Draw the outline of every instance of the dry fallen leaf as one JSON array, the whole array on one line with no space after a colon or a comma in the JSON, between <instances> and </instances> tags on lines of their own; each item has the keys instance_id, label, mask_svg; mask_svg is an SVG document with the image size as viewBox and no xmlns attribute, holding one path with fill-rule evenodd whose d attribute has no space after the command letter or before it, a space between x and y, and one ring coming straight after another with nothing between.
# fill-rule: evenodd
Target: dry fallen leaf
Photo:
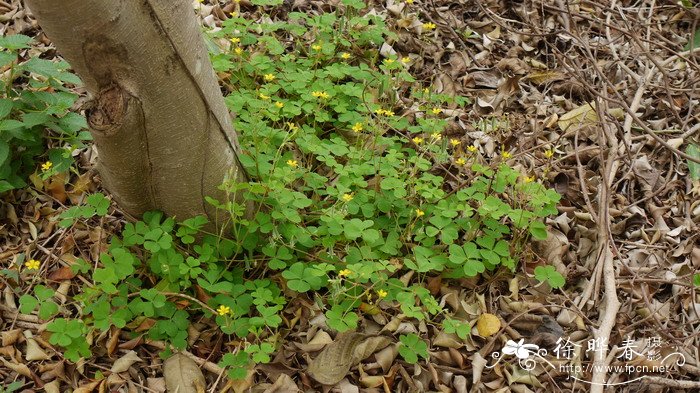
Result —
<instances>
[{"instance_id":1,"label":"dry fallen leaf","mask_svg":"<svg viewBox=\"0 0 700 393\"><path fill-rule=\"evenodd\" d=\"M127 371L134 363L144 361L140 359L135 351L128 351L125 355L115 361L112 366L111 372L115 373L119 373Z\"/></svg>"},{"instance_id":2,"label":"dry fallen leaf","mask_svg":"<svg viewBox=\"0 0 700 393\"><path fill-rule=\"evenodd\" d=\"M275 383L265 390L263 393L296 393L300 391L296 384L291 377L286 374L280 374Z\"/></svg>"},{"instance_id":3,"label":"dry fallen leaf","mask_svg":"<svg viewBox=\"0 0 700 393\"><path fill-rule=\"evenodd\" d=\"M48 383L43 386L45 393L60 393L60 382L57 380L51 381L53 382Z\"/></svg>"},{"instance_id":4,"label":"dry fallen leaf","mask_svg":"<svg viewBox=\"0 0 700 393\"><path fill-rule=\"evenodd\" d=\"M476 325L479 335L483 337L488 337L498 332L501 327L501 323L498 317L495 315L487 313L482 313L477 321L477 325Z\"/></svg>"},{"instance_id":5,"label":"dry fallen leaf","mask_svg":"<svg viewBox=\"0 0 700 393\"><path fill-rule=\"evenodd\" d=\"M172 393L203 393L205 390L205 381L204 376L198 365L191 359L183 354L177 353L166 360L163 365L163 370L166 386L166 391Z\"/></svg>"},{"instance_id":6,"label":"dry fallen leaf","mask_svg":"<svg viewBox=\"0 0 700 393\"><path fill-rule=\"evenodd\" d=\"M50 358L50 357L40 346L33 337L31 331L26 330L24 333L26 341L26 352L25 359L28 361L35 361L46 360Z\"/></svg>"},{"instance_id":7,"label":"dry fallen leaf","mask_svg":"<svg viewBox=\"0 0 700 393\"><path fill-rule=\"evenodd\" d=\"M372 354L376 351L385 347L391 342L389 338L382 336L371 336L359 333L352 332L339 335L334 342L328 345L309 365L306 372L317 381L326 385L334 385L341 381L347 374L351 367Z\"/></svg>"},{"instance_id":8,"label":"dry fallen leaf","mask_svg":"<svg viewBox=\"0 0 700 393\"><path fill-rule=\"evenodd\" d=\"M23 376L30 378L32 377L32 374L30 370L26 365L10 362L2 358L2 361L6 367L14 371Z\"/></svg>"},{"instance_id":9,"label":"dry fallen leaf","mask_svg":"<svg viewBox=\"0 0 700 393\"><path fill-rule=\"evenodd\" d=\"M75 390L74 389L74 393L90 393L101 384L104 380L100 380L96 381L90 382L81 386Z\"/></svg>"}]
</instances>

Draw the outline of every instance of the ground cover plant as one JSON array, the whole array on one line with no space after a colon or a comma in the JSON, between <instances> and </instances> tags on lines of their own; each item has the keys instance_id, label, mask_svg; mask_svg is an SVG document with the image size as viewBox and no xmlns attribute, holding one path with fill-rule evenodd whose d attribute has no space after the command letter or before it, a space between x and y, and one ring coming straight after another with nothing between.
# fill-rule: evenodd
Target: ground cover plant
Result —
<instances>
[{"instance_id":1,"label":"ground cover plant","mask_svg":"<svg viewBox=\"0 0 700 393\"><path fill-rule=\"evenodd\" d=\"M493 364L490 355L502 345L516 355L517 333L553 349L566 330L588 339L590 318L581 311L598 301L594 282L611 276L589 261L602 254L586 239L602 231L594 184L574 198L574 178L591 179L606 161L571 145L561 136L523 146L516 137L526 123L511 112L478 114L486 101L469 89L449 92L445 80L424 71L425 58L401 46L408 24L418 45L430 46L438 36L485 46L499 37L476 26L452 33L445 27L437 34L436 16L410 1L387 4L388 15L359 0L345 0L313 12L297 12L274 1L229 2L226 9L195 2L196 12L226 15L204 29L207 46L239 138L241 163L249 173L249 182L225 181L220 187L229 198L206 198L217 216L182 219L151 210L138 220L124 219L108 194L95 189L84 173L86 146L85 120L76 112L75 78L64 63L28 58L29 36L2 37L5 96L0 104L0 191L27 192L50 204L24 214L42 218L46 225L22 230L39 246L13 250L12 262L2 266L0 277L16 299L16 307L0 306L1 315L16 318L2 340L27 349L34 344L60 352L60 362L86 392L141 381L117 382L136 362L175 359L186 350L210 373L212 388L238 389L262 380L289 388L356 383L369 389L391 386L407 387L413 379L438 386L437 380L462 378L507 379L509 385L546 389L540 382L562 382L519 366ZM652 284L659 293L693 293L700 277L682 258L693 253L692 236L681 238L665 278L619 277L620 286L646 302L617 317L636 316L627 328L660 324L658 298L648 299L636 280ZM642 206L655 198L644 184L622 177L616 185L619 219L613 228L620 250L640 237L651 245L677 235L661 228L638 231L642 207L627 215L625 197L643 191ZM564 92L560 109L531 127L553 128L579 143L568 128L604 120L586 100L572 107ZM525 71L500 64L499 92L559 77L552 71ZM697 187L699 168L691 159L675 163ZM357 376L341 381L360 360L378 351L372 371L360 365ZM570 240L589 259L579 264L566 255ZM480 69L471 71L477 87L495 83ZM527 107L527 99L495 103L516 112ZM692 300L686 298L681 313L692 327ZM633 174L654 172L635 158ZM689 143L681 151L698 158L697 145ZM636 262L651 255L647 251L630 253ZM5 388L14 391L30 384L14 381ZM95 359L118 358L110 368ZM31 376L18 367L13 379ZM622 123L624 113L605 120ZM211 230L214 219L222 230ZM449 66L460 67L451 56ZM295 374L299 381L281 377Z\"/></svg>"},{"instance_id":2,"label":"ground cover plant","mask_svg":"<svg viewBox=\"0 0 700 393\"><path fill-rule=\"evenodd\" d=\"M214 66L229 91L225 101L236 115L235 128L240 131L241 160L253 180L247 183L226 182L222 186L231 197L229 201L208 200L230 219L232 235L201 232L208 219L199 216L179 223L154 211L135 224L127 223L119 236L114 236L94 270L82 259L72 266L95 282L74 297L81 305L83 319L56 318L46 327L52 333L50 342L66 348L65 357L74 362L89 354L85 331L107 332L111 328L134 328L146 324L149 338L166 341L176 349L186 349L190 321L198 314L215 317L223 332L248 342L223 357L220 366L229 366L231 378L244 378L251 363L268 361L280 339L281 312L291 295L310 293L325 311L327 327L340 333L358 328L359 313L381 313L379 303L396 304L406 317L427 321L465 339L470 331L469 321L452 318L424 285L426 279L436 275L456 279L517 272L528 239L547 239L543 218L555 213L559 194L507 164L511 154L504 150L494 161L483 158L478 147L442 135L447 122L443 110L469 104L469 98L434 94L407 71L412 59L378 55L376 48L390 33L380 18L359 14L366 5L353 1L341 11L315 16L292 12L287 23L255 23L242 17L233 17L211 36ZM88 197L85 205L66 210L61 215L60 226L106 214L108 202L101 193ZM48 320L58 312L51 289L36 285L33 294L20 299L24 313L38 307L41 319ZM393 111L399 94L413 100L417 108L413 119ZM402 356L411 363L418 361L413 344L421 339L416 335L402 336ZM552 269L537 277L557 288L563 284L561 274ZM460 182L458 187L445 186L447 177ZM183 299L198 299L184 308L177 303ZM247 202L256 207L251 215L244 207ZM291 43L281 43L278 37L291 37ZM427 359L425 349L417 353Z\"/></svg>"}]
</instances>

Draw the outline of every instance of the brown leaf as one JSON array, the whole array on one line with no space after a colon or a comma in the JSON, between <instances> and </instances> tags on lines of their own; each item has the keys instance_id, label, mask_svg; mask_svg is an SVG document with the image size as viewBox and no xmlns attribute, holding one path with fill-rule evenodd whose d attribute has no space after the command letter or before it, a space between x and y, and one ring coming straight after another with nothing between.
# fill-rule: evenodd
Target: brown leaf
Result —
<instances>
[{"instance_id":1,"label":"brown leaf","mask_svg":"<svg viewBox=\"0 0 700 393\"><path fill-rule=\"evenodd\" d=\"M85 384L74 390L74 393L90 393L101 384L104 380L100 380L96 381Z\"/></svg>"},{"instance_id":2,"label":"brown leaf","mask_svg":"<svg viewBox=\"0 0 700 393\"><path fill-rule=\"evenodd\" d=\"M119 337L121 330L113 325L110 329L110 334L105 344L107 351L107 355L111 357L116 349L119 342ZM131 348L124 348L127 349L133 349Z\"/></svg>"},{"instance_id":3,"label":"brown leaf","mask_svg":"<svg viewBox=\"0 0 700 393\"><path fill-rule=\"evenodd\" d=\"M163 365L163 372L166 384L167 391L171 393L203 393L205 388L205 381L203 373L195 362L188 357L180 353L176 353L165 361Z\"/></svg>"},{"instance_id":4,"label":"brown leaf","mask_svg":"<svg viewBox=\"0 0 700 393\"><path fill-rule=\"evenodd\" d=\"M60 381L56 380L44 385L43 390L44 388L45 393L60 393Z\"/></svg>"},{"instance_id":5,"label":"brown leaf","mask_svg":"<svg viewBox=\"0 0 700 393\"><path fill-rule=\"evenodd\" d=\"M76 276L75 272L71 268L70 266L64 266L52 271L49 275L48 280L58 281L69 280Z\"/></svg>"},{"instance_id":6,"label":"brown leaf","mask_svg":"<svg viewBox=\"0 0 700 393\"><path fill-rule=\"evenodd\" d=\"M46 191L54 198L60 202L61 204L65 203L68 197L65 187L64 178L60 178L54 175L45 187Z\"/></svg>"},{"instance_id":7,"label":"brown leaf","mask_svg":"<svg viewBox=\"0 0 700 393\"><path fill-rule=\"evenodd\" d=\"M352 332L339 335L334 342L327 346L309 365L306 372L317 381L326 385L334 385L341 381L347 374L350 368L379 349L386 347L391 342L389 338L382 336L370 336L359 333Z\"/></svg>"},{"instance_id":8,"label":"brown leaf","mask_svg":"<svg viewBox=\"0 0 700 393\"><path fill-rule=\"evenodd\" d=\"M285 374L281 374L277 379L273 385L266 389L265 389L263 393L296 393L300 391L296 384L292 379L292 378Z\"/></svg>"},{"instance_id":9,"label":"brown leaf","mask_svg":"<svg viewBox=\"0 0 700 393\"><path fill-rule=\"evenodd\" d=\"M32 374L30 370L26 365L10 362L2 358L2 361L5 366L23 376L30 378L32 377Z\"/></svg>"},{"instance_id":10,"label":"brown leaf","mask_svg":"<svg viewBox=\"0 0 700 393\"><path fill-rule=\"evenodd\" d=\"M115 373L119 373L127 371L134 363L144 361L140 359L135 351L128 351L125 355L115 361L112 365L111 372Z\"/></svg>"},{"instance_id":11,"label":"brown leaf","mask_svg":"<svg viewBox=\"0 0 700 393\"><path fill-rule=\"evenodd\" d=\"M0 333L2 347L7 346L15 344L19 340L24 337L21 329L12 329L14 330L5 331Z\"/></svg>"},{"instance_id":12,"label":"brown leaf","mask_svg":"<svg viewBox=\"0 0 700 393\"><path fill-rule=\"evenodd\" d=\"M28 361L46 360L51 357L44 351L33 337L31 331L27 331L23 334L25 334L27 346L26 347L26 352L25 359Z\"/></svg>"}]
</instances>

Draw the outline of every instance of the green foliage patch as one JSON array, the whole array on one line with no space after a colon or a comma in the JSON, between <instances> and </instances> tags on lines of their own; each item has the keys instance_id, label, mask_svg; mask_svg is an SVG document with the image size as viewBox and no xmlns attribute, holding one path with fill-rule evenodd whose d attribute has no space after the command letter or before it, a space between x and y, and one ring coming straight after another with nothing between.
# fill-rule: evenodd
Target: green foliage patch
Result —
<instances>
[{"instance_id":1,"label":"green foliage patch","mask_svg":"<svg viewBox=\"0 0 700 393\"><path fill-rule=\"evenodd\" d=\"M355 0L335 12L319 15L290 13L288 22L257 23L235 15L223 23L222 29L210 34L212 62L228 92L226 103L236 115L235 126L240 133L241 161L253 180L245 183L225 182L222 187L229 199L208 201L230 219L228 237L206 232L208 220L198 216L179 223L156 212L148 212L141 221L126 224L121 235L112 237L108 251L102 253L94 269L81 259L74 267L94 282L75 298L81 303L84 316L74 327L81 335L60 333L70 321L56 318L50 327L53 342L70 349L69 360L85 355L84 333L88 328L104 332L112 326L132 330L146 330L150 338L167 341L175 348L186 348L190 321L195 313L213 317L221 330L245 344L220 360L232 378L243 378L251 364L268 362L286 325L281 313L290 298L306 296L324 310L326 326L339 332L356 329L361 316L383 312L382 306L392 305L408 318L426 321L464 339L470 334L470 322L452 317L425 288L426 279L440 275L446 280L517 271L520 256L529 240L548 237L542 219L556 212L557 193L509 166L507 153L489 161L465 141L442 136L448 121L443 111L466 106L470 99L437 94L410 74L411 58L381 57L377 47L392 36L381 18L360 12L365 4ZM63 212L60 225L65 227L107 213L104 195L88 197L85 205ZM411 364L429 356L427 344L415 334L400 336L400 355ZM557 287L556 272L548 269L537 277ZM39 292L22 306L34 309L41 301ZM399 98L415 109L410 113L403 110ZM400 278L408 270L415 273L410 280ZM248 204L256 207L252 214L246 214Z\"/></svg>"},{"instance_id":2,"label":"green foliage patch","mask_svg":"<svg viewBox=\"0 0 700 393\"><path fill-rule=\"evenodd\" d=\"M71 110L78 96L69 90L68 85L76 85L81 82L75 75L67 71L69 65L63 61L56 62L34 57L24 60L20 53L30 47L31 37L19 34L0 37L0 69L5 70L0 78L0 89L3 93L0 99L0 193L10 190L25 187L27 176L37 169L45 179L59 172L67 171L73 162L71 152L75 149L84 146L84 141L92 139L90 134L84 130L87 126L84 117ZM53 145L60 147L46 150L46 139L53 139ZM38 170L37 160L40 156L46 156Z\"/></svg>"}]
</instances>

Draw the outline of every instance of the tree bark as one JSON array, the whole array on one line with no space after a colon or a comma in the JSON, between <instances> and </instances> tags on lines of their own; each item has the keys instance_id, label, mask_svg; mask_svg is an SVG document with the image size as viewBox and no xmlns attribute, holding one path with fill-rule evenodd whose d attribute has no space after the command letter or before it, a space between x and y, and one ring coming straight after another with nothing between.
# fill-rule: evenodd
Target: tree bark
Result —
<instances>
[{"instance_id":1,"label":"tree bark","mask_svg":"<svg viewBox=\"0 0 700 393\"><path fill-rule=\"evenodd\" d=\"M191 4L186 0L26 0L42 28L83 81L92 99L86 107L86 117L98 151L98 169L103 183L123 210L136 216L154 208L181 219L205 213L213 221L216 210L205 202L204 196L213 196L223 201L223 196L217 188L227 175L233 180L244 181L246 176L237 158L237 140Z\"/></svg>"}]
</instances>

